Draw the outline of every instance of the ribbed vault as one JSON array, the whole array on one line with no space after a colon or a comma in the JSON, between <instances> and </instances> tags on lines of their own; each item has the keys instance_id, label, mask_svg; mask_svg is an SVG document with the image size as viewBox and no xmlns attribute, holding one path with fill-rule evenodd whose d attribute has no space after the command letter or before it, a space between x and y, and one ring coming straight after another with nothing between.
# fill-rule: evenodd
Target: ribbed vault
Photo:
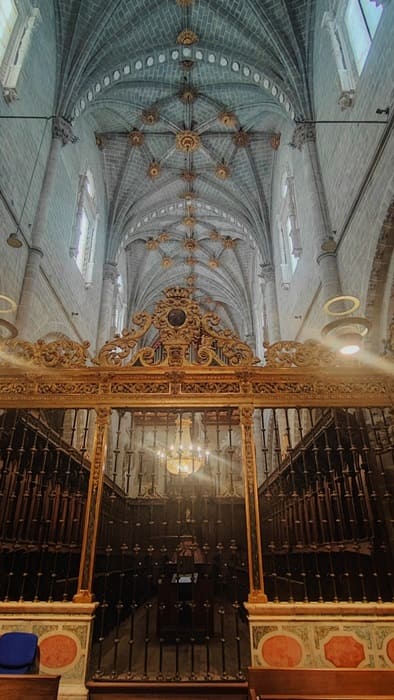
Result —
<instances>
[{"instance_id":1,"label":"ribbed vault","mask_svg":"<svg viewBox=\"0 0 394 700\"><path fill-rule=\"evenodd\" d=\"M298 114L310 115L310 97L308 89L309 41L314 3L309 0L264 2L246 0L88 0L56 1L58 44L58 111L72 120L77 134L79 120L89 120L96 132L97 147L101 150L108 205L107 261L112 262L125 250L129 315L141 307L151 308L165 287L176 284L191 287L200 303L214 309L240 334L253 333L252 311L258 264L271 262L270 205L275 159L283 126L289 126Z\"/></svg>"}]
</instances>

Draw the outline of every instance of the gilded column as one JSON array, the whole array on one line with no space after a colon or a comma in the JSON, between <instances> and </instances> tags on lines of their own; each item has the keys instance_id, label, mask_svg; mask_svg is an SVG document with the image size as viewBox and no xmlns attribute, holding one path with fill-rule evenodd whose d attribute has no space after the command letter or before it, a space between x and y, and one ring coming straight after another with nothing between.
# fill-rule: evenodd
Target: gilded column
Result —
<instances>
[{"instance_id":1,"label":"gilded column","mask_svg":"<svg viewBox=\"0 0 394 700\"><path fill-rule=\"evenodd\" d=\"M34 300L38 293L37 287L38 283L40 263L43 256L43 244L47 231L48 215L53 193L60 152L61 148L69 143L74 143L76 139L68 122L63 117L54 117L52 123L52 138L43 181L31 234L31 243L27 260L18 309L16 323L18 329L24 337L28 338L33 329L32 318L32 309Z\"/></svg>"},{"instance_id":2,"label":"gilded column","mask_svg":"<svg viewBox=\"0 0 394 700\"><path fill-rule=\"evenodd\" d=\"M245 407L240 409L240 420L242 436L243 467L245 490L245 501L248 555L249 583L249 590L248 603L264 603L268 601L264 591L262 553L257 478L256 454L253 430L254 422L254 408Z\"/></svg>"},{"instance_id":3,"label":"gilded column","mask_svg":"<svg viewBox=\"0 0 394 700\"><path fill-rule=\"evenodd\" d=\"M103 278L99 319L97 338L97 350L101 349L105 342L109 340L111 336L111 327L114 301L115 297L115 288L118 276L118 271L116 263L106 262L103 267Z\"/></svg>"},{"instance_id":4,"label":"gilded column","mask_svg":"<svg viewBox=\"0 0 394 700\"><path fill-rule=\"evenodd\" d=\"M292 140L293 147L302 151L303 158L307 206L313 234L316 253L320 271L320 277L322 288L323 303L341 294L341 290L336 259L335 243L332 239L330 228L328 222L328 213L316 146L316 136L314 124L302 123L295 128Z\"/></svg>"},{"instance_id":5,"label":"gilded column","mask_svg":"<svg viewBox=\"0 0 394 700\"><path fill-rule=\"evenodd\" d=\"M265 316L264 323L268 332L268 339L269 345L279 341L281 337L279 319L279 314L275 282L275 273L273 265L269 263L261 264L261 271L259 276L263 279L262 291L263 291Z\"/></svg>"},{"instance_id":6,"label":"gilded column","mask_svg":"<svg viewBox=\"0 0 394 700\"><path fill-rule=\"evenodd\" d=\"M72 600L77 603L85 603L92 602L94 598L92 587L96 546L103 487L107 447L109 421L111 412L109 408L98 408L93 447L93 454L88 489L80 564L78 583L78 590Z\"/></svg>"}]
</instances>

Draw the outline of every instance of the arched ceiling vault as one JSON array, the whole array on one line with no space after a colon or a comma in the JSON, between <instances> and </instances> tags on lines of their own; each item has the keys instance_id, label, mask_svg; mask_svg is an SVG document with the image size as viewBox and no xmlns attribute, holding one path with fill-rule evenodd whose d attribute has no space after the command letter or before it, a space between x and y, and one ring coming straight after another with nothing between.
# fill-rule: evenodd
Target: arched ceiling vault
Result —
<instances>
[{"instance_id":1,"label":"arched ceiling vault","mask_svg":"<svg viewBox=\"0 0 394 700\"><path fill-rule=\"evenodd\" d=\"M129 315L142 307L151 309L165 287L175 284L187 286L207 309L215 309L240 333L254 333L252 313L256 258L262 263L271 262L271 186L283 123L289 128L297 114L310 115L308 76L309 38L314 6L313 0L258 0L70 0L66 3L55 0L58 44L58 82L57 111L72 120L77 134L79 120L88 119L95 127L97 145L101 152L108 207L107 261L115 261L122 250L126 257Z\"/></svg>"}]
</instances>

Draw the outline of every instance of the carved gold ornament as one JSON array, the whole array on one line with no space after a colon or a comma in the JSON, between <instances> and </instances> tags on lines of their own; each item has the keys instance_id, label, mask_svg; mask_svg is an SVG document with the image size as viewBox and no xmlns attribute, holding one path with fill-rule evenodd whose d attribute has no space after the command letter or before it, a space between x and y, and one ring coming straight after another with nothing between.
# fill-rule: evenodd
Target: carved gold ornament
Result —
<instances>
[{"instance_id":1,"label":"carved gold ornament","mask_svg":"<svg viewBox=\"0 0 394 700\"><path fill-rule=\"evenodd\" d=\"M197 98L199 93L198 94L198 90L192 87L184 87L179 93L179 97L182 102L186 104L190 104L194 102Z\"/></svg>"},{"instance_id":2,"label":"carved gold ornament","mask_svg":"<svg viewBox=\"0 0 394 700\"><path fill-rule=\"evenodd\" d=\"M144 136L143 132L142 132L137 129L133 129L128 135L128 142L130 146L135 147L141 147L144 141Z\"/></svg>"},{"instance_id":3,"label":"carved gold ornament","mask_svg":"<svg viewBox=\"0 0 394 700\"><path fill-rule=\"evenodd\" d=\"M192 215L189 214L184 217L183 216L182 222L185 226L190 227L191 227L195 226L196 222L196 218Z\"/></svg>"},{"instance_id":4,"label":"carved gold ornament","mask_svg":"<svg viewBox=\"0 0 394 700\"><path fill-rule=\"evenodd\" d=\"M199 38L198 37L198 36L195 32L190 29L186 29L182 31L181 31L177 37L177 43L185 46L189 46L198 43Z\"/></svg>"},{"instance_id":5,"label":"carved gold ornament","mask_svg":"<svg viewBox=\"0 0 394 700\"><path fill-rule=\"evenodd\" d=\"M158 234L157 239L160 243L166 242L170 240L170 236L168 232L164 231L163 231Z\"/></svg>"},{"instance_id":6,"label":"carved gold ornament","mask_svg":"<svg viewBox=\"0 0 394 700\"><path fill-rule=\"evenodd\" d=\"M180 132L176 136L176 143L175 143L177 150L184 152L194 152L200 148L201 144L201 140L200 136L196 132L189 130L185 130Z\"/></svg>"},{"instance_id":7,"label":"carved gold ornament","mask_svg":"<svg viewBox=\"0 0 394 700\"><path fill-rule=\"evenodd\" d=\"M88 358L88 349L91 344L87 341L79 343L72 340L65 335L64 337L46 342L43 338L35 342L31 342L18 339L11 339L0 342L0 365L6 364L25 365L35 365L50 368L72 368L85 366Z\"/></svg>"},{"instance_id":8,"label":"carved gold ornament","mask_svg":"<svg viewBox=\"0 0 394 700\"><path fill-rule=\"evenodd\" d=\"M149 165L148 172L148 176L152 179L153 179L159 176L161 172L161 166L158 162L154 161Z\"/></svg>"},{"instance_id":9,"label":"carved gold ornament","mask_svg":"<svg viewBox=\"0 0 394 700\"><path fill-rule=\"evenodd\" d=\"M224 249L235 249L237 243L236 239L232 239L230 236L226 236L221 238Z\"/></svg>"},{"instance_id":10,"label":"carved gold ornament","mask_svg":"<svg viewBox=\"0 0 394 700\"><path fill-rule=\"evenodd\" d=\"M280 341L269 346L266 346L265 356L266 362L266 366L275 368L284 367L328 367L337 365L340 360L337 353L318 342L313 340L308 340L303 343L295 341ZM347 359L349 365L351 361Z\"/></svg>"},{"instance_id":11,"label":"carved gold ornament","mask_svg":"<svg viewBox=\"0 0 394 700\"><path fill-rule=\"evenodd\" d=\"M189 182L190 182L194 181L196 177L196 173L194 171L190 170L185 170L181 172L181 177L184 181Z\"/></svg>"},{"instance_id":12,"label":"carved gold ornament","mask_svg":"<svg viewBox=\"0 0 394 700\"><path fill-rule=\"evenodd\" d=\"M195 65L193 60L187 59L185 59L180 62L180 65L183 71L188 72L189 72L193 69L194 65Z\"/></svg>"},{"instance_id":13,"label":"carved gold ornament","mask_svg":"<svg viewBox=\"0 0 394 700\"><path fill-rule=\"evenodd\" d=\"M229 176L230 178L231 172L230 167L224 163L219 163L221 164L218 164L215 170L215 174L218 178L223 180L228 178Z\"/></svg>"},{"instance_id":14,"label":"carved gold ornament","mask_svg":"<svg viewBox=\"0 0 394 700\"><path fill-rule=\"evenodd\" d=\"M197 259L193 256L189 256L185 261L186 264L191 267L198 263Z\"/></svg>"},{"instance_id":15,"label":"carved gold ornament","mask_svg":"<svg viewBox=\"0 0 394 700\"><path fill-rule=\"evenodd\" d=\"M197 277L195 274L190 274L192 275L188 275L185 280L188 286L192 286L195 284Z\"/></svg>"},{"instance_id":16,"label":"carved gold ornament","mask_svg":"<svg viewBox=\"0 0 394 700\"><path fill-rule=\"evenodd\" d=\"M194 238L186 238L183 243L183 248L189 252L193 252L199 248L199 244L198 243Z\"/></svg>"},{"instance_id":17,"label":"carved gold ornament","mask_svg":"<svg viewBox=\"0 0 394 700\"><path fill-rule=\"evenodd\" d=\"M220 234L216 229L212 229L209 233L209 238L212 240L219 240L220 238Z\"/></svg>"},{"instance_id":18,"label":"carved gold ornament","mask_svg":"<svg viewBox=\"0 0 394 700\"><path fill-rule=\"evenodd\" d=\"M232 139L234 144L239 148L248 146L250 142L250 138L247 132L246 132L241 129L235 133L233 134Z\"/></svg>"},{"instance_id":19,"label":"carved gold ornament","mask_svg":"<svg viewBox=\"0 0 394 700\"><path fill-rule=\"evenodd\" d=\"M238 126L238 120L236 116L233 112L229 111L222 111L224 112L219 113L218 118L221 123L228 128L234 128Z\"/></svg>"},{"instance_id":20,"label":"carved gold ornament","mask_svg":"<svg viewBox=\"0 0 394 700\"><path fill-rule=\"evenodd\" d=\"M161 261L161 264L163 268L167 269L172 266L173 261L171 257L169 256L164 256Z\"/></svg>"},{"instance_id":21,"label":"carved gold ornament","mask_svg":"<svg viewBox=\"0 0 394 700\"><path fill-rule=\"evenodd\" d=\"M215 257L214 256L209 259L208 264L212 269L216 269L219 268L220 264L219 260Z\"/></svg>"},{"instance_id":22,"label":"carved gold ornament","mask_svg":"<svg viewBox=\"0 0 394 700\"><path fill-rule=\"evenodd\" d=\"M153 238L149 238L146 242L146 244L145 244L147 249L153 251L153 250L157 250L159 246L159 242L158 240Z\"/></svg>"},{"instance_id":23,"label":"carved gold ornament","mask_svg":"<svg viewBox=\"0 0 394 700\"><path fill-rule=\"evenodd\" d=\"M153 108L149 109L144 109L142 113L142 119L143 123L152 125L158 122L160 118L159 112L156 109Z\"/></svg>"}]
</instances>

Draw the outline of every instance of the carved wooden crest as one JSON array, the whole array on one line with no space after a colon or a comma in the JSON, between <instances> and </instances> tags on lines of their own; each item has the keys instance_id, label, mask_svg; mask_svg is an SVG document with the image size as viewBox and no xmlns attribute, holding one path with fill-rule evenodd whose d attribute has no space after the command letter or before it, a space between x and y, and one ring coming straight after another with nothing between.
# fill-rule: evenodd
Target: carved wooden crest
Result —
<instances>
[{"instance_id":1,"label":"carved wooden crest","mask_svg":"<svg viewBox=\"0 0 394 700\"><path fill-rule=\"evenodd\" d=\"M142 313L135 315L132 322L140 328L135 330L126 330L103 346L95 361L100 366L140 365L145 366L155 365L180 366L190 365L217 366L242 366L256 364L259 360L252 351L235 333L227 329L219 329L220 319L215 313L201 314L199 306L191 297L191 291L185 288L175 287L165 290L165 299L158 301L152 316L146 313ZM152 326L158 330L158 336L153 347L143 347L133 352L138 342Z\"/></svg>"}]
</instances>

